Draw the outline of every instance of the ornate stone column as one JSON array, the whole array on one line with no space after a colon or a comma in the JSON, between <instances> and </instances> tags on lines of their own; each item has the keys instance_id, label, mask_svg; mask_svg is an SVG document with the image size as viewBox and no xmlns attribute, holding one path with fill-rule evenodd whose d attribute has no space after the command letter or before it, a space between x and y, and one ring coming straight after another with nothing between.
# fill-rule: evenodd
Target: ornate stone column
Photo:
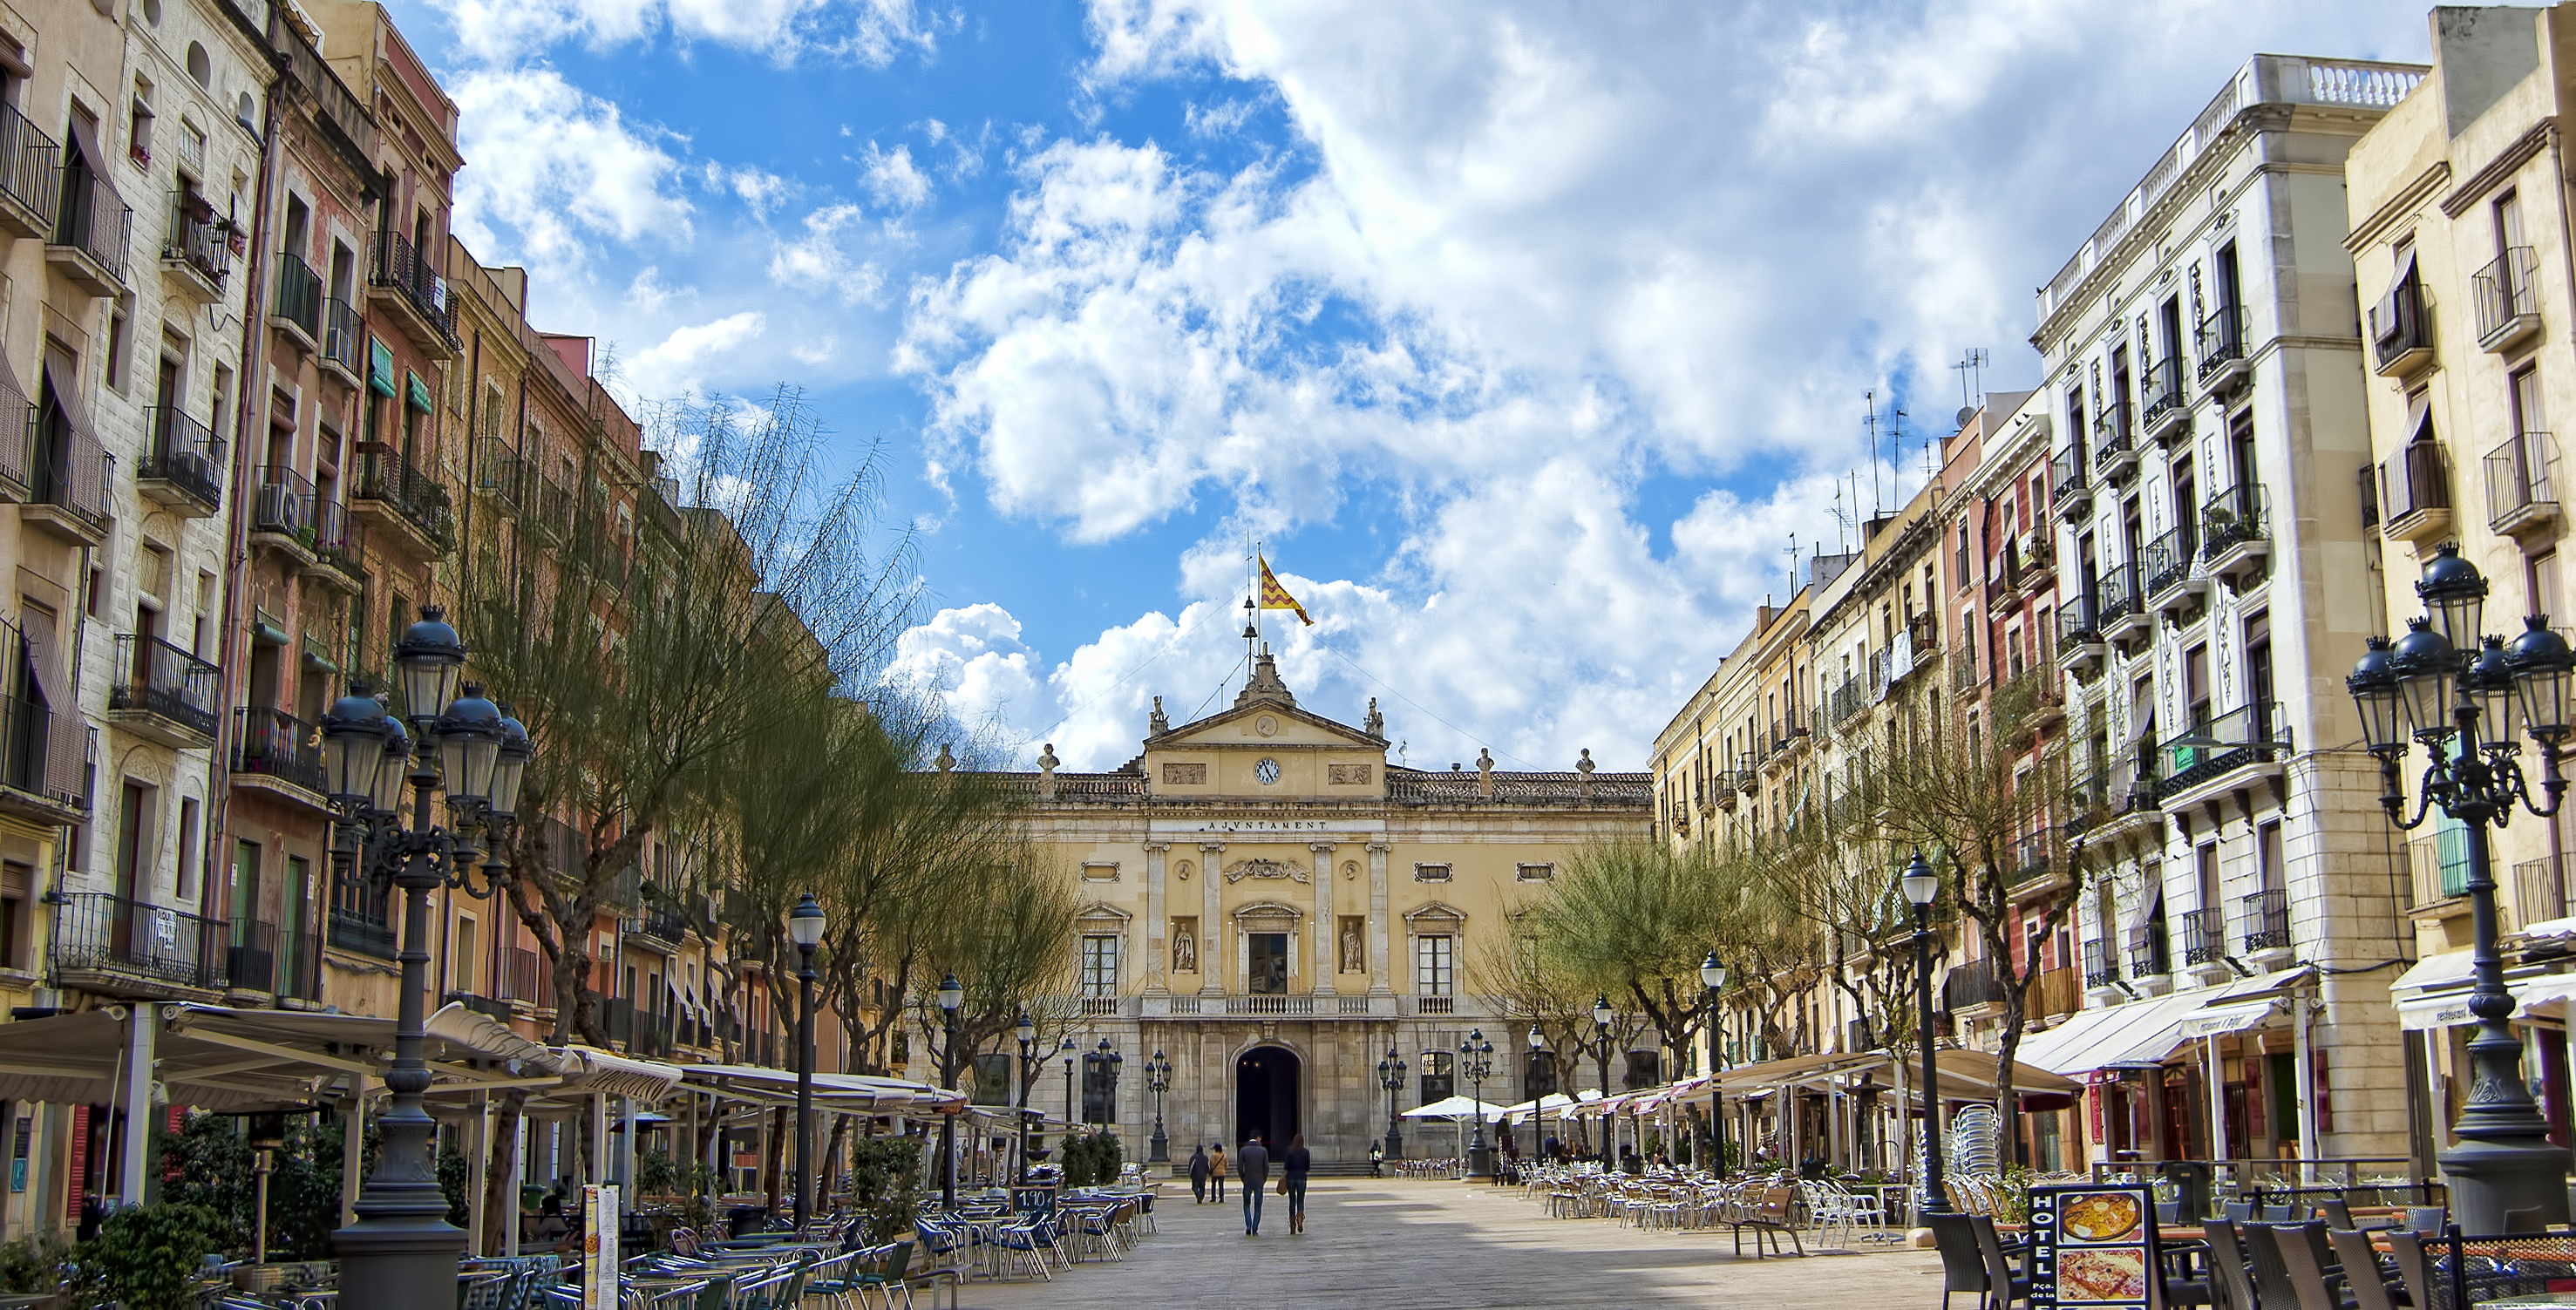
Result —
<instances>
[{"instance_id":1,"label":"ornate stone column","mask_svg":"<svg viewBox=\"0 0 2576 1310\"><path fill-rule=\"evenodd\" d=\"M1167 936L1169 917L1166 910L1165 882L1169 842L1147 842L1144 847L1146 858L1147 920L1145 938L1148 955L1145 991L1151 995L1168 994L1170 957Z\"/></svg>"},{"instance_id":2,"label":"ornate stone column","mask_svg":"<svg viewBox=\"0 0 2576 1310\"><path fill-rule=\"evenodd\" d=\"M1334 914L1333 886L1335 842L1316 842L1309 845L1314 857L1314 921L1312 951L1314 974L1310 990L1317 995L1330 995L1336 992L1336 973L1337 925Z\"/></svg>"},{"instance_id":3,"label":"ornate stone column","mask_svg":"<svg viewBox=\"0 0 2576 1310\"><path fill-rule=\"evenodd\" d=\"M1369 919L1369 941L1371 953L1371 972L1370 994L1375 995L1393 995L1389 982L1389 919L1390 915L1389 862L1391 843L1371 842L1368 847L1371 888Z\"/></svg>"},{"instance_id":4,"label":"ornate stone column","mask_svg":"<svg viewBox=\"0 0 2576 1310\"><path fill-rule=\"evenodd\" d=\"M1224 842L1203 842L1199 844L1202 911L1200 918L1200 940L1201 996L1223 996L1231 969L1232 951L1220 947L1221 904L1220 899L1221 876L1218 865L1226 846Z\"/></svg>"}]
</instances>

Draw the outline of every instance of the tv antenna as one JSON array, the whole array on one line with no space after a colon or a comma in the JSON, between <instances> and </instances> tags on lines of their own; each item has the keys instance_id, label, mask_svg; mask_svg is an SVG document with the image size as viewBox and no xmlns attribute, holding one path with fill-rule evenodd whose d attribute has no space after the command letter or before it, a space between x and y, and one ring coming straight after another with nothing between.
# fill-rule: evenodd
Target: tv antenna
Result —
<instances>
[{"instance_id":1,"label":"tv antenna","mask_svg":"<svg viewBox=\"0 0 2576 1310\"><path fill-rule=\"evenodd\" d=\"M1784 552L1789 558L1787 595L1794 598L1798 590L1797 575L1800 552L1796 534L1793 530L1789 535L1789 543Z\"/></svg>"},{"instance_id":2,"label":"tv antenna","mask_svg":"<svg viewBox=\"0 0 2576 1310\"><path fill-rule=\"evenodd\" d=\"M1990 363L1989 353L1983 348L1969 348L1964 352L1961 361L1948 366L1961 375L1963 405L1958 414L1958 426L1963 428L1975 412L1977 399L1982 397L1982 368Z\"/></svg>"},{"instance_id":3,"label":"tv antenna","mask_svg":"<svg viewBox=\"0 0 2576 1310\"><path fill-rule=\"evenodd\" d=\"M1853 512L1857 505L1846 506L1844 495L1844 479L1836 479L1836 493L1831 513L1839 528L1839 550L1848 550L1850 540L1856 529L1853 519ZM1856 481L1856 471L1851 475Z\"/></svg>"},{"instance_id":4,"label":"tv antenna","mask_svg":"<svg viewBox=\"0 0 2576 1310\"><path fill-rule=\"evenodd\" d=\"M1865 421L1870 437L1872 471L1873 475L1873 515L1883 511L1883 502L1880 491L1879 466L1880 462L1878 457L1879 445L1878 417L1875 407L1874 388L1864 393L1867 416Z\"/></svg>"}]
</instances>

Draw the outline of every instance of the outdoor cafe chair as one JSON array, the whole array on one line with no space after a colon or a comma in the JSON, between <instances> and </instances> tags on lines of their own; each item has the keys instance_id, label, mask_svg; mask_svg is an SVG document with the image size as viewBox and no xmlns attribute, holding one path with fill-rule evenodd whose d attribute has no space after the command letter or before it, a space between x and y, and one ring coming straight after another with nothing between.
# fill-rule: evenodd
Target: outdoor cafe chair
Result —
<instances>
[{"instance_id":1,"label":"outdoor cafe chair","mask_svg":"<svg viewBox=\"0 0 2576 1310\"><path fill-rule=\"evenodd\" d=\"M1990 1275L1969 1217L1964 1214L1937 1212L1922 1217L1932 1233L1943 1266L1944 1282L1941 1310L1950 1310L1951 1298L1960 1293L1983 1296L1990 1284Z\"/></svg>"},{"instance_id":2,"label":"outdoor cafe chair","mask_svg":"<svg viewBox=\"0 0 2576 1310\"><path fill-rule=\"evenodd\" d=\"M804 1271L801 1266L790 1264L765 1275L740 1281L733 1287L727 1310L795 1310L800 1303Z\"/></svg>"},{"instance_id":3,"label":"outdoor cafe chair","mask_svg":"<svg viewBox=\"0 0 2576 1310\"><path fill-rule=\"evenodd\" d=\"M2391 1290L2369 1235L2356 1229L2329 1228L2328 1236L2342 1267L2354 1310L2396 1310L2397 1301L2407 1293L2403 1288Z\"/></svg>"},{"instance_id":4,"label":"outdoor cafe chair","mask_svg":"<svg viewBox=\"0 0 2576 1310\"><path fill-rule=\"evenodd\" d=\"M1988 1271L1987 1303L2002 1310L2013 1310L2014 1305L2027 1303L2031 1286L2027 1272L2014 1270L2001 1244L1998 1232L1990 1215L1978 1214L1969 1216L1971 1227L1982 1259Z\"/></svg>"},{"instance_id":5,"label":"outdoor cafe chair","mask_svg":"<svg viewBox=\"0 0 2576 1310\"><path fill-rule=\"evenodd\" d=\"M2248 1269L2243 1242L2235 1218L2221 1218L2207 1221L2205 1225L2213 1288L2219 1295L2219 1301L2231 1310L2261 1310L2261 1305Z\"/></svg>"},{"instance_id":6,"label":"outdoor cafe chair","mask_svg":"<svg viewBox=\"0 0 2576 1310\"><path fill-rule=\"evenodd\" d=\"M2424 1253L2424 1232L2402 1228L2388 1234L2392 1260L2410 1304L2420 1310L2430 1310L2432 1281L2430 1269Z\"/></svg>"},{"instance_id":7,"label":"outdoor cafe chair","mask_svg":"<svg viewBox=\"0 0 2576 1310\"><path fill-rule=\"evenodd\" d=\"M2276 1226L2270 1230L2276 1241L2279 1258L2300 1310L2347 1310L2330 1282L2327 1266L2321 1255L2322 1225L2298 1224ZM2364 1273L2375 1279L2377 1267L2374 1261Z\"/></svg>"},{"instance_id":8,"label":"outdoor cafe chair","mask_svg":"<svg viewBox=\"0 0 2576 1310\"><path fill-rule=\"evenodd\" d=\"M995 1230L993 1242L988 1247L994 1261L994 1276L1009 1276L1004 1271L1005 1266L1014 1271L1025 1269L1030 1275L1052 1280L1052 1274L1048 1267L1052 1257L1050 1246L1041 1244L1042 1231L1047 1220L1018 1225L1004 1225Z\"/></svg>"}]
</instances>

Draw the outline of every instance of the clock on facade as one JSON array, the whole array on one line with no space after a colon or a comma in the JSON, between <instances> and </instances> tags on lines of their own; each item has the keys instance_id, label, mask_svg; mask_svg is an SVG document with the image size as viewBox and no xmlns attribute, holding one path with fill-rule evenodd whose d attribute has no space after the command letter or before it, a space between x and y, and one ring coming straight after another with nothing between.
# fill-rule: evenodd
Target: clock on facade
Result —
<instances>
[{"instance_id":1,"label":"clock on facade","mask_svg":"<svg viewBox=\"0 0 2576 1310\"><path fill-rule=\"evenodd\" d=\"M1254 772L1257 781L1265 786L1277 783L1281 775L1281 769L1277 759L1264 757L1255 763Z\"/></svg>"}]
</instances>

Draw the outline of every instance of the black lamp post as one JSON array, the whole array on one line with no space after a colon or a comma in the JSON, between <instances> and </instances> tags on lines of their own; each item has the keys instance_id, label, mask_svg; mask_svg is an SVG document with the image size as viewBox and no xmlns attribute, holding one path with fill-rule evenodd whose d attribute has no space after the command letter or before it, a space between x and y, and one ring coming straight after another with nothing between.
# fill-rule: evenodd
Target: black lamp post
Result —
<instances>
[{"instance_id":1,"label":"black lamp post","mask_svg":"<svg viewBox=\"0 0 2576 1310\"><path fill-rule=\"evenodd\" d=\"M1918 999L1918 1039L1921 1050L1925 1136L1924 1197L1917 1214L1949 1213L1943 1169L1934 1007L1930 971L1931 965L1929 911L1939 892L1939 880L1918 848L1900 879L1902 893L1914 909L1916 928L1913 940Z\"/></svg>"},{"instance_id":2,"label":"black lamp post","mask_svg":"<svg viewBox=\"0 0 2576 1310\"><path fill-rule=\"evenodd\" d=\"M1533 1153L1542 1163L1546 1162L1545 1108L1544 1103L1546 1092L1542 1092L1532 1100L1535 1119ZM1546 1053L1546 1041L1539 1024L1534 1021L1527 1036L1533 1070L1537 1067L1538 1062ZM1552 1086L1555 1080L1552 1076L1546 1081Z\"/></svg>"},{"instance_id":3,"label":"black lamp post","mask_svg":"<svg viewBox=\"0 0 2576 1310\"><path fill-rule=\"evenodd\" d=\"M963 1002L963 987L951 972L945 976L936 994L937 1004L943 1015L944 1034L941 1063L943 1088L953 1088L957 1082L956 1065L960 1036L958 1024L959 1012ZM941 1151L942 1157L941 1169L943 1212L953 1214L955 1210L956 1163L954 1150L955 1114L942 1115Z\"/></svg>"},{"instance_id":4,"label":"black lamp post","mask_svg":"<svg viewBox=\"0 0 2576 1310\"><path fill-rule=\"evenodd\" d=\"M1075 1084L1074 1080L1076 1043L1070 1035L1062 1040L1060 1049L1064 1055L1063 1065L1065 1080L1065 1140L1069 1143L1073 1134L1072 1125L1081 1121L1078 1114L1075 1098Z\"/></svg>"},{"instance_id":5,"label":"black lamp post","mask_svg":"<svg viewBox=\"0 0 2576 1310\"><path fill-rule=\"evenodd\" d=\"M1708 1074L1710 1081L1710 1120L1712 1145L1708 1157L1710 1170L1717 1177L1724 1177L1722 1091L1718 1078L1722 1058L1720 1012L1720 994L1727 978L1727 970L1714 950L1708 953L1699 972L1706 990L1708 1042Z\"/></svg>"},{"instance_id":6,"label":"black lamp post","mask_svg":"<svg viewBox=\"0 0 2576 1310\"><path fill-rule=\"evenodd\" d=\"M1114 1050L1108 1037L1102 1036L1094 1050L1085 1054L1086 1072L1094 1077L1103 1092L1096 1120L1086 1112L1086 1121L1098 1124L1104 1132L1117 1121L1115 1109L1119 1066L1123 1063L1123 1056Z\"/></svg>"},{"instance_id":7,"label":"black lamp post","mask_svg":"<svg viewBox=\"0 0 2576 1310\"><path fill-rule=\"evenodd\" d=\"M1147 1085L1154 1098L1154 1126L1149 1142L1148 1163L1168 1163L1170 1158L1162 1111L1162 1096L1169 1088L1171 1065L1158 1048L1152 1055L1145 1066Z\"/></svg>"},{"instance_id":8,"label":"black lamp post","mask_svg":"<svg viewBox=\"0 0 2576 1310\"><path fill-rule=\"evenodd\" d=\"M826 917L812 893L806 892L787 917L787 930L800 955L798 1039L797 1146L796 1220L800 1231L814 1210L815 1172L813 1160L815 1133L813 1106L814 1039L813 1024L815 974L814 954L825 932Z\"/></svg>"},{"instance_id":9,"label":"black lamp post","mask_svg":"<svg viewBox=\"0 0 2576 1310\"><path fill-rule=\"evenodd\" d=\"M2571 724L2571 681L2576 681L2576 653L2535 614L2508 647L2500 637L2478 638L2487 581L2447 543L2424 568L2416 590L2428 609L2395 644L2375 636L2347 682L2359 710L2367 746L2379 761L2383 779L2382 806L2396 827L2414 829L2437 807L2466 831L2473 936L2473 984L2468 1005L2479 1027L2469 1044L2474 1071L2468 1097L2452 1130L2459 1143L2440 1157L2461 1226L2470 1232L2502 1232L2511 1211L2535 1211L2548 1226L2568 1222L2567 1152L2548 1143L2548 1124L2530 1095L2521 1067L2521 1044L2506 1027L2515 1002L2503 983L2488 827L2504 828L2518 807L2540 818L2556 814L2567 786L2558 769ZM2413 817L2408 818L2400 768L2410 740L2423 742L2429 758ZM2518 709L2522 727L2538 746L2545 804L2536 803L2518 758L2513 722ZM2480 737L2482 719L2494 737Z\"/></svg>"},{"instance_id":10,"label":"black lamp post","mask_svg":"<svg viewBox=\"0 0 2576 1310\"><path fill-rule=\"evenodd\" d=\"M1596 1001L1593 1011L1596 1033L1595 1050L1598 1062L1600 1091L1605 1102L1609 1095L1610 1079L1608 1058L1612 1041L1611 1026L1615 1013L1603 993ZM1608 1113L1601 1116L1604 1139L1602 1146L1602 1161L1605 1166L1609 1164L1608 1136L1614 1129Z\"/></svg>"},{"instance_id":11,"label":"black lamp post","mask_svg":"<svg viewBox=\"0 0 2576 1310\"><path fill-rule=\"evenodd\" d=\"M1019 1053L1018 1126L1017 1140L1018 1160L1014 1175L1015 1181L1025 1184L1027 1176L1029 1141L1029 1100L1035 1062L1036 1026L1024 1007L1018 1013L1015 1024L1015 1034Z\"/></svg>"},{"instance_id":12,"label":"black lamp post","mask_svg":"<svg viewBox=\"0 0 2576 1310\"><path fill-rule=\"evenodd\" d=\"M1387 1092L1389 1109L1388 1129L1385 1135L1385 1157L1391 1160L1401 1159L1403 1142L1398 1115L1398 1098L1407 1081L1408 1067L1392 1044L1377 1066L1378 1083Z\"/></svg>"},{"instance_id":13,"label":"black lamp post","mask_svg":"<svg viewBox=\"0 0 2576 1310\"><path fill-rule=\"evenodd\" d=\"M453 1304L454 1276L467 1234L445 1222L446 1201L437 1181L431 1146L435 1125L422 1106L431 1078L423 1057L430 892L451 886L487 898L505 874L496 856L484 859L482 886L472 883L479 831L494 849L514 817L519 786L532 751L524 729L468 683L459 688L467 648L434 606L406 631L395 652L403 711L390 715L366 683L356 683L323 719L326 783L335 811L333 865L336 878L389 885L405 894L395 1057L383 1080L392 1094L377 1161L356 1200L357 1221L333 1234L345 1304L417 1310ZM433 793L447 792L449 827L436 826ZM404 784L414 791L408 822L401 811Z\"/></svg>"},{"instance_id":14,"label":"black lamp post","mask_svg":"<svg viewBox=\"0 0 2576 1310\"><path fill-rule=\"evenodd\" d=\"M1480 1029L1473 1029L1458 1046L1459 1072L1470 1081L1475 1127L1468 1154L1469 1176L1489 1175L1493 1172L1484 1133L1484 1105L1481 1094L1481 1083L1490 1075L1493 1046L1482 1035Z\"/></svg>"}]
</instances>

